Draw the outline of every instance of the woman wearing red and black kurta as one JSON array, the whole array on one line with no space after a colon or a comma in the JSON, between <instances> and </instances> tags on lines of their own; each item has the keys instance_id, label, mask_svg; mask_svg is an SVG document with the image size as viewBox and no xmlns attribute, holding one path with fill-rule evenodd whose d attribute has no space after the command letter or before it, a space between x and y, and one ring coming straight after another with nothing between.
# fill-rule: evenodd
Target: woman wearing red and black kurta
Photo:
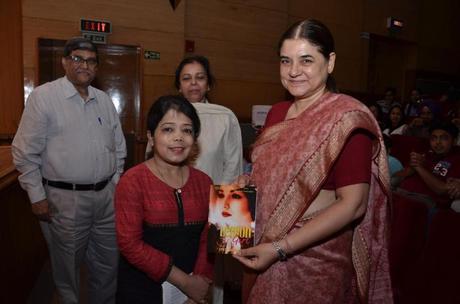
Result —
<instances>
[{"instance_id":1,"label":"woman wearing red and black kurta","mask_svg":"<svg viewBox=\"0 0 460 304\"><path fill-rule=\"evenodd\" d=\"M118 280L117 303L162 303L162 284L165 280L176 286L192 300L198 303L205 303L212 273L212 265L207 256L206 249L208 206L211 179L204 173L186 165L187 159L199 133L200 125L198 117L192 105L182 97L166 96L159 99L150 109L148 119L148 144L153 146L154 156L145 162L127 171L121 179L116 189L115 200L117 234L120 251L122 255L119 268Z\"/></svg>"}]
</instances>

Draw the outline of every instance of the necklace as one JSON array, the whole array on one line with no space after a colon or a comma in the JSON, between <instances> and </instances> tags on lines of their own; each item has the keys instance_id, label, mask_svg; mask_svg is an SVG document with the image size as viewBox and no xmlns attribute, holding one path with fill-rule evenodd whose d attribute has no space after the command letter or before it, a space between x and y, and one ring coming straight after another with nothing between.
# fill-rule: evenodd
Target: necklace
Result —
<instances>
[{"instance_id":1,"label":"necklace","mask_svg":"<svg viewBox=\"0 0 460 304\"><path fill-rule=\"evenodd\" d=\"M176 187L177 184L169 182L168 181L165 177L162 172L159 168L158 165L155 164L155 171L157 171L160 176L161 180L165 183L173 188L175 188L180 194L181 190L181 186L182 188L184 184L184 172L183 167L180 167L180 183L178 187Z\"/></svg>"}]
</instances>

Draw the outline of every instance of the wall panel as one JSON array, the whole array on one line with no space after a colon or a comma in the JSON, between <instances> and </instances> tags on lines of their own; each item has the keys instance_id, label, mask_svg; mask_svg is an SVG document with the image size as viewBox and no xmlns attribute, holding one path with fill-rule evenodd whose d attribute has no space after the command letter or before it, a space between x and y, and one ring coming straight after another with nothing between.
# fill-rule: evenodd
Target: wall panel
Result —
<instances>
[{"instance_id":1,"label":"wall panel","mask_svg":"<svg viewBox=\"0 0 460 304\"><path fill-rule=\"evenodd\" d=\"M15 132L19 122L23 107L22 70L22 31L21 8L21 1L0 0L0 66L1 64L0 73L0 143L4 140L8 143Z\"/></svg>"},{"instance_id":2,"label":"wall panel","mask_svg":"<svg viewBox=\"0 0 460 304\"><path fill-rule=\"evenodd\" d=\"M81 0L77 1L65 0L58 1L50 0L23 0L23 16L28 17L61 21L79 21L80 18L91 19L108 20L112 22L114 34L117 30L117 27L129 27L134 32L139 29L157 32L163 32L172 33L183 32L184 24L183 25L184 4L179 5L174 11L168 0L136 0L132 1L118 0L101 0L97 1L87 0ZM79 31L79 23L75 23L74 29Z\"/></svg>"},{"instance_id":3,"label":"wall panel","mask_svg":"<svg viewBox=\"0 0 460 304\"><path fill-rule=\"evenodd\" d=\"M285 91L280 82L276 83L256 82L220 79L217 89L212 91L210 95L211 101L225 106L233 110L241 122L251 122L251 111L252 105L263 104L271 104L285 99Z\"/></svg>"},{"instance_id":4,"label":"wall panel","mask_svg":"<svg viewBox=\"0 0 460 304\"><path fill-rule=\"evenodd\" d=\"M197 1L189 0L187 4L185 22L185 39L195 40L195 52L207 56L210 60L213 71L217 79L217 85L210 94L212 101L226 106L233 110L242 121L250 121L252 104L270 104L283 99L284 92L279 83L279 70L277 50L277 44L280 37L287 25L287 1L247 1L237 0L221 1L205 0Z\"/></svg>"},{"instance_id":5,"label":"wall panel","mask_svg":"<svg viewBox=\"0 0 460 304\"><path fill-rule=\"evenodd\" d=\"M247 45L259 45L272 46L274 42L278 40L286 25L286 16L285 12L275 11L263 8L250 6L242 4L233 4L222 1L204 0L187 2L186 21L186 38L204 38L218 40L231 41L237 43L244 43Z\"/></svg>"},{"instance_id":6,"label":"wall panel","mask_svg":"<svg viewBox=\"0 0 460 304\"><path fill-rule=\"evenodd\" d=\"M419 56L417 61L417 65L420 70L427 71L433 71L445 74L450 74L459 77L460 73L460 62L458 59L458 55L460 47L460 20L457 15L460 9L460 1L456 0L440 0L435 4L431 1L424 0L420 2L420 7L418 29Z\"/></svg>"}]
</instances>

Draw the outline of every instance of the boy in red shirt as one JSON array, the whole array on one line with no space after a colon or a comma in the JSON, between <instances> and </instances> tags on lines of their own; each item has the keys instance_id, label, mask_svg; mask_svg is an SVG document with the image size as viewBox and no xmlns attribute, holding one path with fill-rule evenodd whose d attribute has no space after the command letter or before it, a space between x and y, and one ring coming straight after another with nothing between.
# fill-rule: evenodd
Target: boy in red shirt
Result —
<instances>
[{"instance_id":1,"label":"boy in red shirt","mask_svg":"<svg viewBox=\"0 0 460 304\"><path fill-rule=\"evenodd\" d=\"M459 132L456 126L451 123L442 123L434 125L430 128L430 144L431 150L424 154L413 152L410 155L410 159L409 168L405 169L401 174L404 178L400 186L401 189L411 192L415 192L429 196L439 207L449 207L452 200L449 195L449 191L448 178L460 178L460 155L453 151L454 144Z\"/></svg>"}]
</instances>

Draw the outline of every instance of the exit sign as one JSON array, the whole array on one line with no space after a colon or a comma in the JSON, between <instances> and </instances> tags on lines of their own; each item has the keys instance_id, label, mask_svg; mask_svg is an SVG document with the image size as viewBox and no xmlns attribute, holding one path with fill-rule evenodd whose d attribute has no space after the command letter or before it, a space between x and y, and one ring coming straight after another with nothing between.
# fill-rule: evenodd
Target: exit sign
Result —
<instances>
[{"instance_id":1,"label":"exit sign","mask_svg":"<svg viewBox=\"0 0 460 304\"><path fill-rule=\"evenodd\" d=\"M87 32L105 34L109 34L113 31L112 30L111 22L109 21L95 20L81 19L80 26L80 30L83 32Z\"/></svg>"}]
</instances>

